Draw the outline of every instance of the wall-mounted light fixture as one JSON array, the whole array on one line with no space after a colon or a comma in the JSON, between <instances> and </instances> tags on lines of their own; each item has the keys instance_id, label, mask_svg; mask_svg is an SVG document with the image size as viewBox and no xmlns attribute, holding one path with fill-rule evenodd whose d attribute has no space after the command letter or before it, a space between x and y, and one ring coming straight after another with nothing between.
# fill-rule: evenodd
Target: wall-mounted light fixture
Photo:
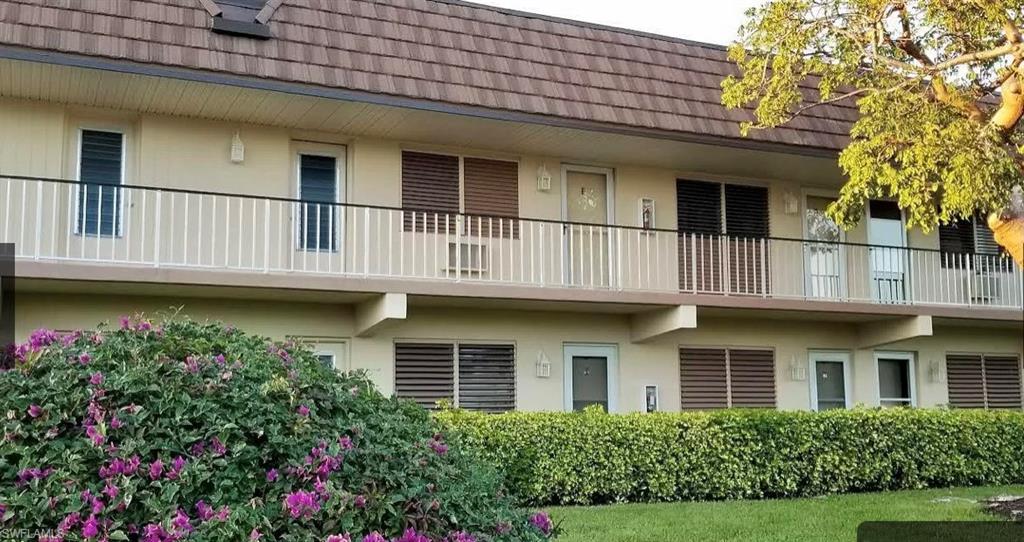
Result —
<instances>
[{"instance_id":1,"label":"wall-mounted light fixture","mask_svg":"<svg viewBox=\"0 0 1024 542\"><path fill-rule=\"evenodd\" d=\"M238 131L236 131L233 136L230 151L230 159L232 163L238 164L244 162L245 148Z\"/></svg>"},{"instance_id":2,"label":"wall-mounted light fixture","mask_svg":"<svg viewBox=\"0 0 1024 542\"><path fill-rule=\"evenodd\" d=\"M638 202L638 225L644 229L651 229L656 226L655 217L655 200L652 198L640 198Z\"/></svg>"},{"instance_id":3,"label":"wall-mounted light fixture","mask_svg":"<svg viewBox=\"0 0 1024 542\"><path fill-rule=\"evenodd\" d=\"M783 194L783 203L784 213L788 215L794 215L799 213L799 197L793 192L787 189Z\"/></svg>"},{"instance_id":4,"label":"wall-mounted light fixture","mask_svg":"<svg viewBox=\"0 0 1024 542\"><path fill-rule=\"evenodd\" d=\"M549 378L551 375L551 363L544 351L542 350L537 354L536 369L536 376L539 378Z\"/></svg>"},{"instance_id":5,"label":"wall-mounted light fixture","mask_svg":"<svg viewBox=\"0 0 1024 542\"><path fill-rule=\"evenodd\" d=\"M537 179L537 190L545 192L551 190L552 186L552 178L546 167L546 164L542 163L538 168Z\"/></svg>"}]
</instances>

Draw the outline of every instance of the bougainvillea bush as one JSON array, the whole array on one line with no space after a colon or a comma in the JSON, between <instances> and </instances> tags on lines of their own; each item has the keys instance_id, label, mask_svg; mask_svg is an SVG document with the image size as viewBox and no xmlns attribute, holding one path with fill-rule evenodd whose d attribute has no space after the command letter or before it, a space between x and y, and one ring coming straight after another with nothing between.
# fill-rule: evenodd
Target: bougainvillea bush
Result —
<instances>
[{"instance_id":1,"label":"bougainvillea bush","mask_svg":"<svg viewBox=\"0 0 1024 542\"><path fill-rule=\"evenodd\" d=\"M383 397L363 376L341 374L322 366L308 350L293 344L279 344L225 326L175 319L155 324L139 318L123 318L117 329L59 335L46 329L37 331L7 359L0 371L0 409L3 438L0 442L0 530L38 541L169 541L400 542L544 541L554 535L548 516L519 510L503 492L499 475L471 453L447 442L424 410L411 403Z\"/></svg>"}]
</instances>

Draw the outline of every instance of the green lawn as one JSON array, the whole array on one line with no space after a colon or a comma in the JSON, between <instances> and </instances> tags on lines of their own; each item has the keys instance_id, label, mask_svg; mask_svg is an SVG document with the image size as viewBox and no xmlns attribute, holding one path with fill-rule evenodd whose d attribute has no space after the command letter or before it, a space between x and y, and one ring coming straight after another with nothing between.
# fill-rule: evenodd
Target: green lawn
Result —
<instances>
[{"instance_id":1,"label":"green lawn","mask_svg":"<svg viewBox=\"0 0 1024 542\"><path fill-rule=\"evenodd\" d=\"M863 521L952 520L993 520L994 516L982 512L976 500L997 495L1024 495L1024 486L1009 486L858 494L787 500L667 503L661 504L631 504L589 507L563 507L550 509L553 519L561 524L564 532L559 542L658 542L662 541L771 542L855 541L856 526Z\"/></svg>"}]
</instances>

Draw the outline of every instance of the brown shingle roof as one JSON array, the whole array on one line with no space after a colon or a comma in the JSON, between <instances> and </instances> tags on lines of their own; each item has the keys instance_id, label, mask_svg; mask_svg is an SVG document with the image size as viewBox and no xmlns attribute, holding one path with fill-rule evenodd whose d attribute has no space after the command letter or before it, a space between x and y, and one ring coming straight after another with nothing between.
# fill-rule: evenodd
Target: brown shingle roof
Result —
<instances>
[{"instance_id":1,"label":"brown shingle roof","mask_svg":"<svg viewBox=\"0 0 1024 542\"><path fill-rule=\"evenodd\" d=\"M720 103L720 81L735 70L722 47L448 0L285 0L268 14L272 39L264 41L212 33L210 14L200 0L111 0L100 2L53 0L42 6L38 0L0 0L0 44L248 76L465 105L670 132L738 138L738 122L748 118L748 112L726 110ZM849 104L823 106L781 128L752 134L753 140L836 150L846 143L850 123L857 113Z\"/></svg>"}]
</instances>

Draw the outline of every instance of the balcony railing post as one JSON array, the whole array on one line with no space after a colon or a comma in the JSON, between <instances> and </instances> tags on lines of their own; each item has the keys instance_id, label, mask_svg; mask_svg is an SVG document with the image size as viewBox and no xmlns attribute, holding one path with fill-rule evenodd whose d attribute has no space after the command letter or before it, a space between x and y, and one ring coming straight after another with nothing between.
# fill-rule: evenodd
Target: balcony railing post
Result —
<instances>
[{"instance_id":1,"label":"balcony railing post","mask_svg":"<svg viewBox=\"0 0 1024 542\"><path fill-rule=\"evenodd\" d=\"M42 236L42 203L43 181L37 180L36 212L35 241L35 250L34 259L38 260L40 257L40 247Z\"/></svg>"},{"instance_id":2,"label":"balcony railing post","mask_svg":"<svg viewBox=\"0 0 1024 542\"><path fill-rule=\"evenodd\" d=\"M162 190L157 190L156 193L154 214L155 218L154 245L153 243L154 257L154 267L160 267L161 255L161 234L162 212Z\"/></svg>"},{"instance_id":3,"label":"balcony railing post","mask_svg":"<svg viewBox=\"0 0 1024 542\"><path fill-rule=\"evenodd\" d=\"M270 200L266 199L264 202L264 241L263 256L264 254L263 272L268 274L269 270L270 244Z\"/></svg>"}]
</instances>

